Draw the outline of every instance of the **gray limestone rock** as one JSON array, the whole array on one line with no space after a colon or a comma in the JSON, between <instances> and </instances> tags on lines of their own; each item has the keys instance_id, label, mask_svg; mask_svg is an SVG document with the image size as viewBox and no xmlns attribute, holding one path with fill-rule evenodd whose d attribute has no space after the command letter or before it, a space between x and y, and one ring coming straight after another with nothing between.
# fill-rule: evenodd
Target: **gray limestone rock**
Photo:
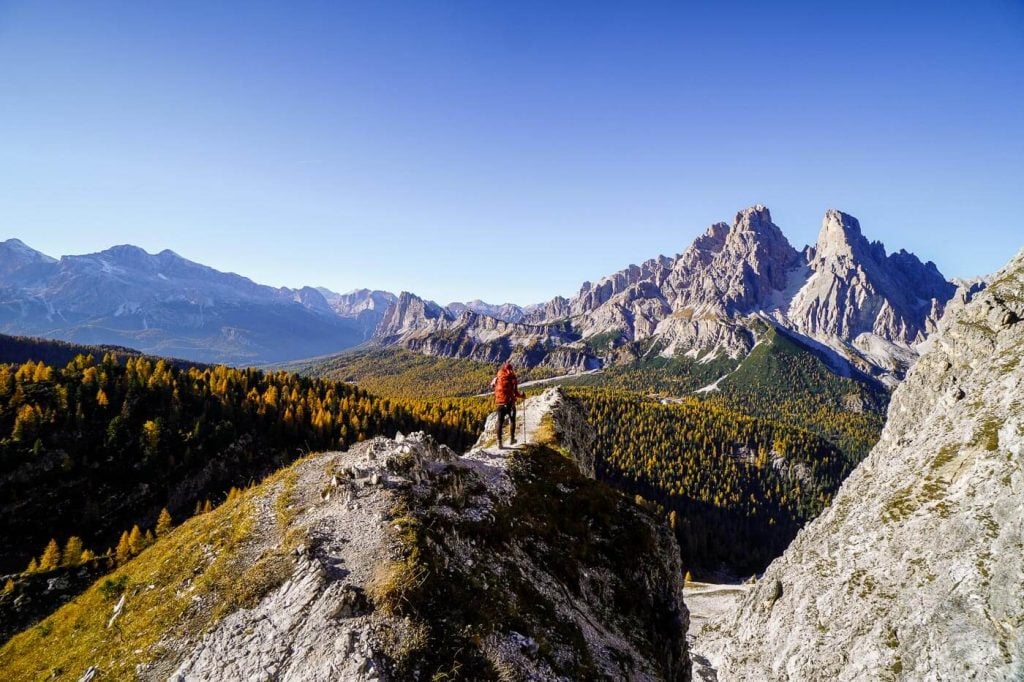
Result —
<instances>
[{"instance_id":1,"label":"gray limestone rock","mask_svg":"<svg viewBox=\"0 0 1024 682\"><path fill-rule=\"evenodd\" d=\"M867 459L851 474L828 509L799 533L784 555L772 563L731 620L709 635L714 641L701 647L718 659L718 680L1024 680L1024 343L1024 251L969 301L955 299L936 333L923 345L923 355L894 394L882 438Z\"/></svg>"},{"instance_id":2,"label":"gray limestone rock","mask_svg":"<svg viewBox=\"0 0 1024 682\"><path fill-rule=\"evenodd\" d=\"M778 326L871 375L893 386L917 358L916 346L934 330L950 298L969 298L984 285L972 281L957 295L957 284L946 281L934 265L902 250L887 255L883 244L866 240L856 219L837 210L826 211L816 246L794 250L765 206L757 205L739 212L732 223L715 223L678 257L657 257L582 286L572 299L557 297L546 303L521 309L473 302L445 308L404 293L385 315L374 339L384 345L398 345L433 355L499 362L510 359L524 366L544 366L570 373L592 369L614 360L617 349L635 342L654 341L661 356L744 358L757 341L757 329L766 322Z\"/></svg>"}]
</instances>

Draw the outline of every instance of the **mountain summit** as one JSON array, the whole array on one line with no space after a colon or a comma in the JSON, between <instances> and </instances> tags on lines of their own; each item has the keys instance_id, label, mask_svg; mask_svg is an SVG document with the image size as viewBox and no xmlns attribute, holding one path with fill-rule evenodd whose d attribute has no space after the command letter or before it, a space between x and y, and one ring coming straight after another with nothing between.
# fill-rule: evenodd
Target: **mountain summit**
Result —
<instances>
[{"instance_id":1,"label":"mountain summit","mask_svg":"<svg viewBox=\"0 0 1024 682\"><path fill-rule=\"evenodd\" d=\"M541 364L560 369L589 369L640 355L683 356L705 360L717 357L742 358L753 349L766 322L830 354L833 365L844 364L894 385L916 358L916 347L930 333L957 289L935 267L902 250L888 256L882 243L868 241L855 217L834 209L826 211L816 245L797 251L773 221L768 207L756 205L738 212L731 224L714 223L681 254L673 258L661 256L581 286L576 296L522 309L522 316L502 312L501 319L482 309L472 318L424 301L421 307L433 311L418 318L398 311L386 313L375 337L378 342L436 354L496 361L512 357L527 365Z\"/></svg>"}]
</instances>

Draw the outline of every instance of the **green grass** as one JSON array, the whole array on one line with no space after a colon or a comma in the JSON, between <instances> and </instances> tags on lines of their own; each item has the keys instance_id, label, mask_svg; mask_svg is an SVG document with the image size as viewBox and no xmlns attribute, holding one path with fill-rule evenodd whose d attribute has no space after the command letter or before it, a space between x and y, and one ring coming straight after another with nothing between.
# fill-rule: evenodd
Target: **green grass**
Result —
<instances>
[{"instance_id":1,"label":"green grass","mask_svg":"<svg viewBox=\"0 0 1024 682\"><path fill-rule=\"evenodd\" d=\"M999 444L999 437L998 432L1002 422L992 417L987 417L979 425L974 435L973 443L982 447L987 451L992 452L998 450Z\"/></svg>"}]
</instances>

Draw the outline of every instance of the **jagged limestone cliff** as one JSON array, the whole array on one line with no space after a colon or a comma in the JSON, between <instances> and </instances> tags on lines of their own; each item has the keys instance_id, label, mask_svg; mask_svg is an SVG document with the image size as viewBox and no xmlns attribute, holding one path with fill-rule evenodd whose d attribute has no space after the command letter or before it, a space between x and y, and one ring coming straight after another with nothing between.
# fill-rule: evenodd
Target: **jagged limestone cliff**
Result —
<instances>
[{"instance_id":1,"label":"jagged limestone cliff","mask_svg":"<svg viewBox=\"0 0 1024 682\"><path fill-rule=\"evenodd\" d=\"M588 429L575 403L554 389L526 402L526 447L498 451L486 439L463 457L421 434L373 439L344 452L309 456L214 510L185 523L61 610L0 649L0 666L6 680L65 679L222 680L591 679L688 680L690 675L678 545L661 521L615 491L581 473L593 467L586 445Z\"/></svg>"},{"instance_id":2,"label":"jagged limestone cliff","mask_svg":"<svg viewBox=\"0 0 1024 682\"><path fill-rule=\"evenodd\" d=\"M375 340L385 346L396 345L428 354L498 362L510 358L528 367L539 365L566 371L592 369L653 351L666 358L681 355L708 360L715 357L743 358L752 350L766 321L800 337L847 370L849 364L894 386L917 357L915 346L930 333L957 289L932 264L902 250L888 255L883 244L866 239L856 218L834 209L825 213L816 245L798 251L791 246L765 206L755 205L737 213L732 223L714 223L681 254L673 258L661 256L582 285L577 295L522 309L459 305L445 308L406 293L388 309L375 333ZM613 352L628 347L632 353Z\"/></svg>"},{"instance_id":3,"label":"jagged limestone cliff","mask_svg":"<svg viewBox=\"0 0 1024 682\"><path fill-rule=\"evenodd\" d=\"M969 303L954 303L919 360L892 398L887 426L871 455L850 475L830 507L800 533L782 557L774 561L731 620L696 635L718 665L718 680L1024 680L1024 363L1024 251Z\"/></svg>"}]
</instances>

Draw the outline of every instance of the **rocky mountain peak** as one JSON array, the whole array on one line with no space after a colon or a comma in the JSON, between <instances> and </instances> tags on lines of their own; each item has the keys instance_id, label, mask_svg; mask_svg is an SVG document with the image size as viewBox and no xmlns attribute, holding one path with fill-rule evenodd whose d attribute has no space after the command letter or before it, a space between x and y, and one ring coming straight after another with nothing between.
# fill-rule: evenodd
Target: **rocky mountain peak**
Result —
<instances>
[{"instance_id":1,"label":"rocky mountain peak","mask_svg":"<svg viewBox=\"0 0 1024 682\"><path fill-rule=\"evenodd\" d=\"M723 248L730 231L730 226L724 222L717 222L708 227L705 233L697 238L690 247L690 250L706 253L717 253Z\"/></svg>"},{"instance_id":2,"label":"rocky mountain peak","mask_svg":"<svg viewBox=\"0 0 1024 682\"><path fill-rule=\"evenodd\" d=\"M925 263L902 249L888 256L884 244L866 239L856 218L835 208L825 212L817 244L797 252L762 203L738 211L732 223L715 222L678 256L654 258L598 279L584 282L574 297L526 307L489 305L480 301L433 307L419 315L385 316L406 321L378 327L377 340L428 353L488 360L504 357L518 348L547 348L530 354L530 362L572 369L592 368L612 359L609 349L657 337L662 356L678 354L745 356L757 340L746 317L764 318L837 354L836 367L847 362L893 386L917 357L913 347L932 331L957 287L946 281L932 262Z\"/></svg>"},{"instance_id":3,"label":"rocky mountain peak","mask_svg":"<svg viewBox=\"0 0 1024 682\"><path fill-rule=\"evenodd\" d=\"M124 244L120 245L116 245L95 255L106 256L118 262L133 263L145 262L151 260L153 256L140 247L129 244Z\"/></svg>"},{"instance_id":4,"label":"rocky mountain peak","mask_svg":"<svg viewBox=\"0 0 1024 682\"><path fill-rule=\"evenodd\" d=\"M411 332L425 332L436 330L441 323L455 319L453 314L434 302L423 299L410 292L402 291L394 302L388 306L375 330L374 337L384 343Z\"/></svg>"},{"instance_id":5,"label":"rocky mountain peak","mask_svg":"<svg viewBox=\"0 0 1024 682\"><path fill-rule=\"evenodd\" d=\"M494 318L502 321L516 323L523 321L526 316L525 309L513 303L491 304L479 299L466 302L453 302L444 307L457 316L469 312Z\"/></svg>"},{"instance_id":6,"label":"rocky mountain peak","mask_svg":"<svg viewBox=\"0 0 1024 682\"><path fill-rule=\"evenodd\" d=\"M841 257L854 258L865 254L869 246L861 231L859 221L852 216L836 209L828 209L824 216L817 240L815 251L816 258L821 259L832 257Z\"/></svg>"},{"instance_id":7,"label":"rocky mountain peak","mask_svg":"<svg viewBox=\"0 0 1024 682\"><path fill-rule=\"evenodd\" d=\"M734 230L744 232L753 232L757 233L764 232L773 233L778 230L772 221L770 210L765 205L757 204L737 212L733 224Z\"/></svg>"},{"instance_id":8,"label":"rocky mountain peak","mask_svg":"<svg viewBox=\"0 0 1024 682\"><path fill-rule=\"evenodd\" d=\"M779 228L771 220L770 210L760 204L737 212L733 225L727 228L724 223L714 224L684 252L675 263L667 285L670 290L669 301L673 309L688 308L713 310L722 315L751 312L771 299L774 292L786 288L787 272L799 260L799 254L790 244Z\"/></svg>"},{"instance_id":9,"label":"rocky mountain peak","mask_svg":"<svg viewBox=\"0 0 1024 682\"><path fill-rule=\"evenodd\" d=\"M51 264L57 261L49 256L30 247L16 237L0 242L0 277L5 277L21 269L26 266L38 264Z\"/></svg>"},{"instance_id":10,"label":"rocky mountain peak","mask_svg":"<svg viewBox=\"0 0 1024 682\"><path fill-rule=\"evenodd\" d=\"M0 243L0 248L5 255L16 255L24 259L43 262L56 262L56 259L49 256L28 246L21 240L17 238L10 238Z\"/></svg>"}]
</instances>

